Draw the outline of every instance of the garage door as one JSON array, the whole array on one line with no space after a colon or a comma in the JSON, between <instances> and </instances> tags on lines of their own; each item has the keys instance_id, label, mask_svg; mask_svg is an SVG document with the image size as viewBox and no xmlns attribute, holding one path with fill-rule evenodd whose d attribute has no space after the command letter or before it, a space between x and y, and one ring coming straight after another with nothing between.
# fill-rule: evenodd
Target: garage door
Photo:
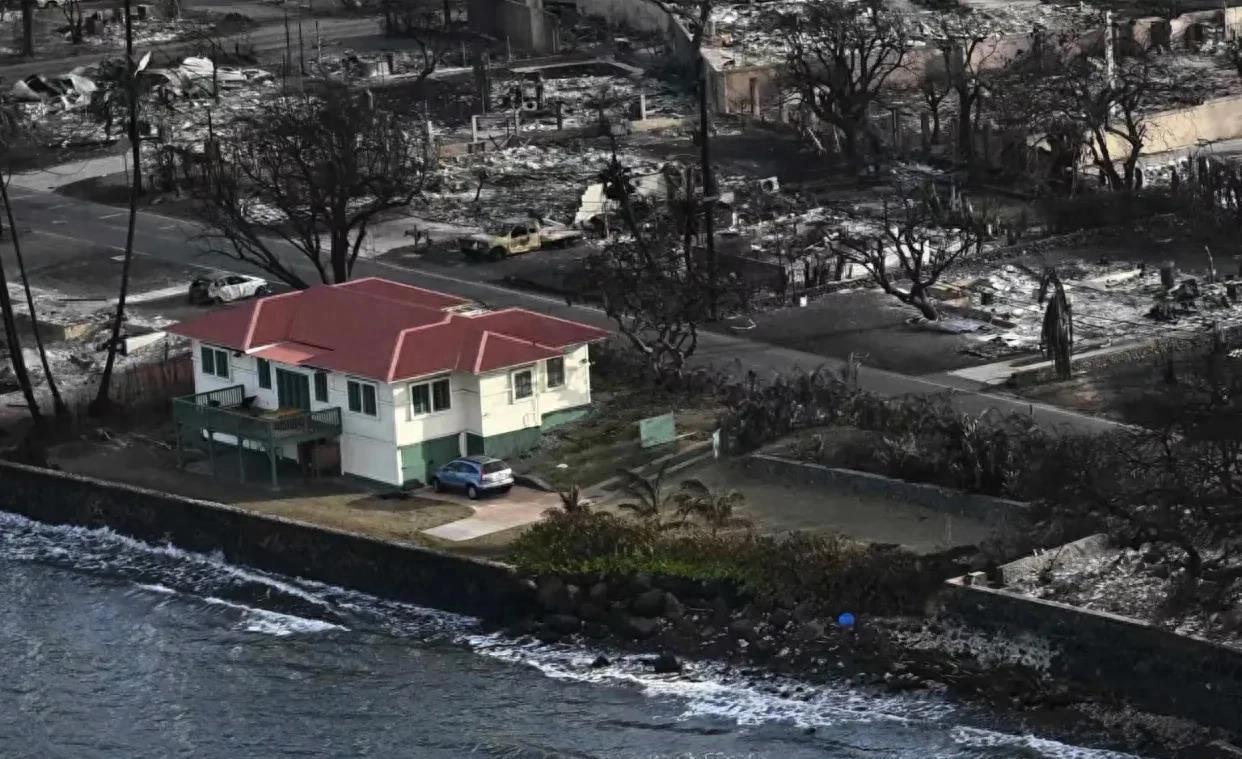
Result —
<instances>
[{"instance_id":1,"label":"garage door","mask_svg":"<svg viewBox=\"0 0 1242 759\"><path fill-rule=\"evenodd\" d=\"M423 483L427 482L430 474L435 469L460 455L458 436L453 435L426 441L421 443L405 446L400 449L401 453L402 478L404 483L409 484L416 480Z\"/></svg>"}]
</instances>

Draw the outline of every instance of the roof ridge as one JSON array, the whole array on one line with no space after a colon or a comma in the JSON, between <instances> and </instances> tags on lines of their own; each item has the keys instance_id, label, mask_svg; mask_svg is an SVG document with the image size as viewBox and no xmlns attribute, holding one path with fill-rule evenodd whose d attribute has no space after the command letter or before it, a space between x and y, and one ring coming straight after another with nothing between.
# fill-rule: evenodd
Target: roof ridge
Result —
<instances>
[{"instance_id":1,"label":"roof ridge","mask_svg":"<svg viewBox=\"0 0 1242 759\"><path fill-rule=\"evenodd\" d=\"M247 351L251 349L251 344L258 322L259 315L265 303L271 299L283 299L295 295L300 294L303 290L294 290L290 292L267 296L252 302L253 306L242 346L243 351Z\"/></svg>"},{"instance_id":2,"label":"roof ridge","mask_svg":"<svg viewBox=\"0 0 1242 759\"><path fill-rule=\"evenodd\" d=\"M445 326L452 323L452 313L438 312L443 314L443 318L438 322L403 328L397 334L397 340L390 361L386 381L390 383L395 381L396 372L407 333L415 332L433 327Z\"/></svg>"}]
</instances>

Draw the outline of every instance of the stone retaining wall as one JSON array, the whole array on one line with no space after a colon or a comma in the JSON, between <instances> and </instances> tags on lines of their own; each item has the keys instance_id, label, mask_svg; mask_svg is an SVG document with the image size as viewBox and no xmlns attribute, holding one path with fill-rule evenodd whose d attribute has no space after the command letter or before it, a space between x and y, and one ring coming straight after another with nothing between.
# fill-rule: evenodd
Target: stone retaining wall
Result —
<instances>
[{"instance_id":1,"label":"stone retaining wall","mask_svg":"<svg viewBox=\"0 0 1242 759\"><path fill-rule=\"evenodd\" d=\"M743 466L748 472L774 480L824 486L839 492L854 492L913 504L951 515L964 517L999 526L1021 517L1028 507L1025 503L983 495L969 493L939 486L905 481L861 471L831 467L779 457L768 454L757 453L743 458Z\"/></svg>"},{"instance_id":2,"label":"stone retaining wall","mask_svg":"<svg viewBox=\"0 0 1242 759\"><path fill-rule=\"evenodd\" d=\"M1238 730L1242 713L1242 651L1196 638L1175 634L1133 619L981 586L966 586L959 577L947 582L942 596L943 610L958 615L974 626L1010 633L1025 632L1045 639L1055 652L1050 673L1095 689L1106 687L1140 708L1230 730Z\"/></svg>"},{"instance_id":3,"label":"stone retaining wall","mask_svg":"<svg viewBox=\"0 0 1242 759\"><path fill-rule=\"evenodd\" d=\"M170 542L180 548L197 552L221 551L227 560L281 574L302 577L443 610L488 618L519 616L529 611L534 592L507 566L249 512L239 508L66 473L0 461L0 509L48 523L109 529L153 544Z\"/></svg>"}]
</instances>

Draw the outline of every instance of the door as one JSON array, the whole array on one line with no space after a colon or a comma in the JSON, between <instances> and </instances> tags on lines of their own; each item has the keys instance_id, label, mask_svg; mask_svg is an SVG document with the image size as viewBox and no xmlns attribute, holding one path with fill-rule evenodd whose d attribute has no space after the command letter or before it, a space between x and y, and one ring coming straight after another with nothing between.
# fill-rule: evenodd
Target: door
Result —
<instances>
[{"instance_id":1,"label":"door","mask_svg":"<svg viewBox=\"0 0 1242 759\"><path fill-rule=\"evenodd\" d=\"M281 369L276 369L276 382L279 408L297 408L308 412L311 407L309 381L308 375Z\"/></svg>"}]
</instances>

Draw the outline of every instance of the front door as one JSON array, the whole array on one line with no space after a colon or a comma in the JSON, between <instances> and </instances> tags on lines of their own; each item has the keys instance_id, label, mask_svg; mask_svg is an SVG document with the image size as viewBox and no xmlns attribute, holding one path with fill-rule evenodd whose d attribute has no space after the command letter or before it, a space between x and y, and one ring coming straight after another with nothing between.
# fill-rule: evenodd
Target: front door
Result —
<instances>
[{"instance_id":1,"label":"front door","mask_svg":"<svg viewBox=\"0 0 1242 759\"><path fill-rule=\"evenodd\" d=\"M282 369L276 369L276 383L279 408L297 408L306 411L310 410L310 397L309 379L307 375L300 373L287 371Z\"/></svg>"}]
</instances>

